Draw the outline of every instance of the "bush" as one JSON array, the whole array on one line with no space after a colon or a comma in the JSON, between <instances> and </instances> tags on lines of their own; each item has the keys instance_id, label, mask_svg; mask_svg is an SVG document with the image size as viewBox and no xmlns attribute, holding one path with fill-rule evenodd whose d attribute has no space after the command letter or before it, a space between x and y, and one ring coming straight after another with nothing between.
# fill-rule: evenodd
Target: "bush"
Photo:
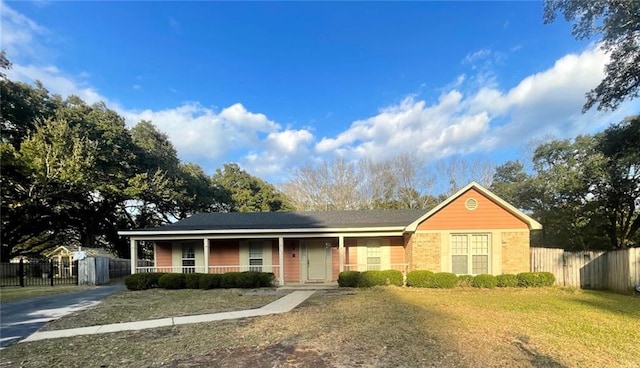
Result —
<instances>
[{"instance_id":1,"label":"bush","mask_svg":"<svg viewBox=\"0 0 640 368\"><path fill-rule=\"evenodd\" d=\"M185 287L188 289L198 289L200 286L200 279L206 274L198 273L187 273L189 274L185 274Z\"/></svg>"},{"instance_id":2,"label":"bush","mask_svg":"<svg viewBox=\"0 0 640 368\"><path fill-rule=\"evenodd\" d=\"M378 270L371 270L369 271L365 271L359 274L357 281L357 287L368 287L390 285L402 286L403 281L403 277L401 271L391 270L386 270L382 271Z\"/></svg>"},{"instance_id":3,"label":"bush","mask_svg":"<svg viewBox=\"0 0 640 368\"><path fill-rule=\"evenodd\" d=\"M518 281L518 286L525 287L535 287L552 286L555 282L555 277L552 273L548 272L525 272L517 275Z\"/></svg>"},{"instance_id":4,"label":"bush","mask_svg":"<svg viewBox=\"0 0 640 368\"><path fill-rule=\"evenodd\" d=\"M511 274L503 274L496 276L497 280L497 286L500 287L517 287L518 285L518 279L517 275Z\"/></svg>"},{"instance_id":5,"label":"bush","mask_svg":"<svg viewBox=\"0 0 640 368\"><path fill-rule=\"evenodd\" d=\"M416 270L410 271L407 275L407 286L418 287L434 287L435 283L434 276L435 275L433 272L425 270Z\"/></svg>"},{"instance_id":6,"label":"bush","mask_svg":"<svg viewBox=\"0 0 640 368\"><path fill-rule=\"evenodd\" d=\"M549 272L538 272L542 285L540 286L553 286L555 283L556 279L553 273Z\"/></svg>"},{"instance_id":7,"label":"bush","mask_svg":"<svg viewBox=\"0 0 640 368\"><path fill-rule=\"evenodd\" d=\"M166 273L137 273L127 276L125 279L125 283L126 287L130 290L145 290L159 287L159 278Z\"/></svg>"},{"instance_id":8,"label":"bush","mask_svg":"<svg viewBox=\"0 0 640 368\"><path fill-rule=\"evenodd\" d=\"M483 288L487 288L491 289L496 287L498 282L496 276L488 274L481 274L474 277L473 284L474 287Z\"/></svg>"},{"instance_id":9,"label":"bush","mask_svg":"<svg viewBox=\"0 0 640 368\"><path fill-rule=\"evenodd\" d=\"M461 287L471 287L473 282L474 276L470 275L459 275L458 277L458 281L457 285Z\"/></svg>"},{"instance_id":10,"label":"bush","mask_svg":"<svg viewBox=\"0 0 640 368\"><path fill-rule=\"evenodd\" d=\"M158 281L158 285L162 288L167 289L184 289L186 285L186 274L178 273L168 273L161 276Z\"/></svg>"},{"instance_id":11,"label":"bush","mask_svg":"<svg viewBox=\"0 0 640 368\"><path fill-rule=\"evenodd\" d=\"M221 275L220 282L220 287L225 288L247 288L268 287L272 286L275 279L274 273L266 273L254 271L247 271L245 272L229 272Z\"/></svg>"},{"instance_id":12,"label":"bush","mask_svg":"<svg viewBox=\"0 0 640 368\"><path fill-rule=\"evenodd\" d=\"M455 274L448 272L440 272L434 274L434 286L432 287L439 288L452 288L456 287L458 282L458 278Z\"/></svg>"},{"instance_id":13,"label":"bush","mask_svg":"<svg viewBox=\"0 0 640 368\"><path fill-rule=\"evenodd\" d=\"M358 285L358 280L360 276L360 272L356 271L344 271L339 273L338 280L338 285L341 287L357 287Z\"/></svg>"},{"instance_id":14,"label":"bush","mask_svg":"<svg viewBox=\"0 0 640 368\"><path fill-rule=\"evenodd\" d=\"M220 281L223 275L219 274L202 274L199 280L199 288L202 289L206 290L218 288L220 287Z\"/></svg>"}]
</instances>

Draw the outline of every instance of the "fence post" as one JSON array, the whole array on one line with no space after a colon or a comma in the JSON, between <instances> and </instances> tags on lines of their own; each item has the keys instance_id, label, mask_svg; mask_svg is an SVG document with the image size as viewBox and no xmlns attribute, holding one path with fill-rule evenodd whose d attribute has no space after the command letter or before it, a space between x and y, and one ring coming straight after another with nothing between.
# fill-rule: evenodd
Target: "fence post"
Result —
<instances>
[{"instance_id":1,"label":"fence post","mask_svg":"<svg viewBox=\"0 0 640 368\"><path fill-rule=\"evenodd\" d=\"M24 287L25 285L24 272L24 265L22 257L19 262L19 268L18 272L19 274L19 282L21 287Z\"/></svg>"},{"instance_id":2,"label":"fence post","mask_svg":"<svg viewBox=\"0 0 640 368\"><path fill-rule=\"evenodd\" d=\"M54 279L53 270L54 272L53 265L53 259L50 259L49 264L49 274L48 274L50 281L50 285L53 286L54 286Z\"/></svg>"}]
</instances>

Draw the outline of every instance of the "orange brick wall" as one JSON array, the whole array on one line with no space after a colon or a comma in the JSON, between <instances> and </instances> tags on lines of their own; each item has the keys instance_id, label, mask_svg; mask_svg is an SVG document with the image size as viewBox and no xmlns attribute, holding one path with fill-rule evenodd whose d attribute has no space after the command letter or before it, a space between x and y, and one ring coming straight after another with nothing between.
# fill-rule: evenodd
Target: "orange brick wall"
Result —
<instances>
[{"instance_id":1,"label":"orange brick wall","mask_svg":"<svg viewBox=\"0 0 640 368\"><path fill-rule=\"evenodd\" d=\"M155 252L156 267L172 267L172 247L171 243L167 242L157 242L155 245Z\"/></svg>"},{"instance_id":2,"label":"orange brick wall","mask_svg":"<svg viewBox=\"0 0 640 368\"><path fill-rule=\"evenodd\" d=\"M475 189L472 188L465 193L420 224L418 226L418 230L463 230L486 229L528 229L528 225L524 222L486 197ZM465 208L465 201L470 198L474 198L478 204L476 210L470 211Z\"/></svg>"},{"instance_id":3,"label":"orange brick wall","mask_svg":"<svg viewBox=\"0 0 640 368\"><path fill-rule=\"evenodd\" d=\"M210 249L209 262L210 266L234 266L239 264L239 240L210 240Z\"/></svg>"},{"instance_id":4,"label":"orange brick wall","mask_svg":"<svg viewBox=\"0 0 640 368\"><path fill-rule=\"evenodd\" d=\"M515 231L513 232L501 232L502 252L502 273L507 273L516 274L522 272L530 272L530 254L529 233L526 231Z\"/></svg>"}]
</instances>

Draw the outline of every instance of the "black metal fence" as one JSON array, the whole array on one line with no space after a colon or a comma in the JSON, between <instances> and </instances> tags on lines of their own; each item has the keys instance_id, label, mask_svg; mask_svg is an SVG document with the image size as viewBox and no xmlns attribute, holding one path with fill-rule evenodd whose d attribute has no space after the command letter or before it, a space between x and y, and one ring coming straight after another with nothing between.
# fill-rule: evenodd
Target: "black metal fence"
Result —
<instances>
[{"instance_id":1,"label":"black metal fence","mask_svg":"<svg viewBox=\"0 0 640 368\"><path fill-rule=\"evenodd\" d=\"M78 262L59 262L52 260L32 260L28 261L20 260L19 263L0 263L0 286L44 286L67 285L74 285L78 284Z\"/></svg>"}]
</instances>

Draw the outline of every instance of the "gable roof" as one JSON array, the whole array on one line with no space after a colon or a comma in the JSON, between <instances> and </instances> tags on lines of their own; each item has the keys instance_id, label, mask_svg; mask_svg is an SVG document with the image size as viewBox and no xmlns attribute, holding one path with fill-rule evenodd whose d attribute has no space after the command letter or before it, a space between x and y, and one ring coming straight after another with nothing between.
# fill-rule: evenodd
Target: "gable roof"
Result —
<instances>
[{"instance_id":1,"label":"gable roof","mask_svg":"<svg viewBox=\"0 0 640 368\"><path fill-rule=\"evenodd\" d=\"M416 231L418 225L432 216L471 189L475 189L490 200L527 224L530 230L535 230L542 229L542 225L535 220L497 196L490 191L474 181L467 185L425 214L411 223L411 224L407 226L406 231L411 232Z\"/></svg>"},{"instance_id":2,"label":"gable roof","mask_svg":"<svg viewBox=\"0 0 640 368\"><path fill-rule=\"evenodd\" d=\"M199 213L177 222L159 227L118 232L122 235L144 235L150 233L165 233L163 234L194 232L213 232L211 233L242 230L244 232L258 231L263 232L281 232L286 230L303 231L350 230L388 230L403 231L407 224L411 223L424 214L425 210L345 210L343 211L315 211L293 212L241 212L219 213Z\"/></svg>"}]
</instances>

